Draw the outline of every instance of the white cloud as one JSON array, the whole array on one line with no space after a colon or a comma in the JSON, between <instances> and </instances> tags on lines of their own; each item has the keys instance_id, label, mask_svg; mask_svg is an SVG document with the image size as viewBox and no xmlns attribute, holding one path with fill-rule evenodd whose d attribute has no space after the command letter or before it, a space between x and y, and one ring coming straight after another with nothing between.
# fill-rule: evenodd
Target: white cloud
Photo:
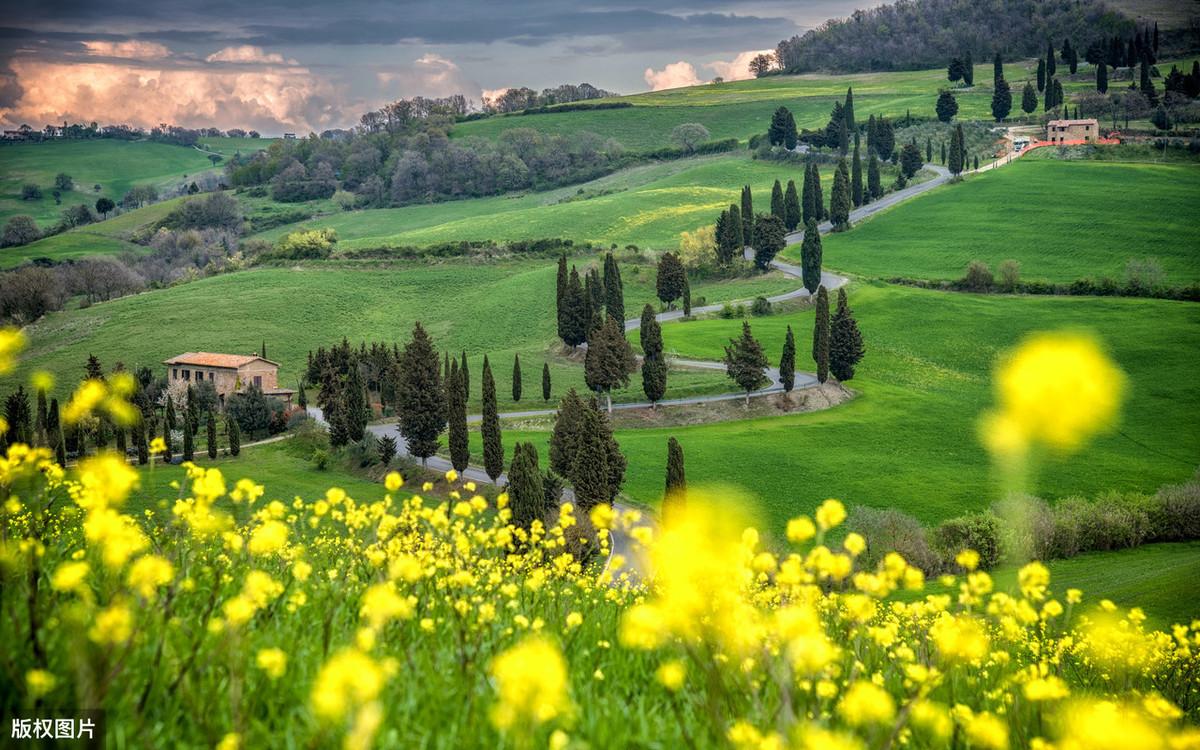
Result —
<instances>
[{"instance_id":1,"label":"white cloud","mask_svg":"<svg viewBox=\"0 0 1200 750\"><path fill-rule=\"evenodd\" d=\"M727 81L745 80L755 77L749 70L749 64L754 57L760 54L771 54L774 50L751 50L740 53L732 61L715 61L706 63L703 67L713 70L715 74Z\"/></svg>"},{"instance_id":2,"label":"white cloud","mask_svg":"<svg viewBox=\"0 0 1200 750\"><path fill-rule=\"evenodd\" d=\"M250 45L228 46L206 57L207 62L222 62L288 65L297 65L297 61L293 59L285 59L280 53L267 53L261 47Z\"/></svg>"},{"instance_id":3,"label":"white cloud","mask_svg":"<svg viewBox=\"0 0 1200 750\"><path fill-rule=\"evenodd\" d=\"M82 42L88 53L95 56L137 59L160 59L170 56L171 52L166 46L159 43L131 40L118 42L106 41L90 41Z\"/></svg>"},{"instance_id":4,"label":"white cloud","mask_svg":"<svg viewBox=\"0 0 1200 750\"><path fill-rule=\"evenodd\" d=\"M435 53L425 53L406 67L377 72L376 79L383 89L384 98L409 97L416 96L441 97L456 94L462 94L467 97L478 96L481 90L480 86L469 78L454 61Z\"/></svg>"},{"instance_id":5,"label":"white cloud","mask_svg":"<svg viewBox=\"0 0 1200 750\"><path fill-rule=\"evenodd\" d=\"M481 101L485 104L496 101L498 99L512 87L500 87L502 88L490 89L483 89L481 93Z\"/></svg>"},{"instance_id":6,"label":"white cloud","mask_svg":"<svg viewBox=\"0 0 1200 750\"><path fill-rule=\"evenodd\" d=\"M656 71L652 68L646 68L643 78L653 91L696 85L701 82L694 67L691 63L682 60L666 65L662 71Z\"/></svg>"}]
</instances>

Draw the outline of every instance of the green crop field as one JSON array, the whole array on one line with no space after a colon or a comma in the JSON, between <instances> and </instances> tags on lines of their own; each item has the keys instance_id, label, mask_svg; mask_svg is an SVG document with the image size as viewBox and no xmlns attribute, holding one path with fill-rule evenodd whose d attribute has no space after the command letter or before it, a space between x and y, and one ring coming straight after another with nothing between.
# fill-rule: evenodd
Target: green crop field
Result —
<instances>
[{"instance_id":1,"label":"green crop field","mask_svg":"<svg viewBox=\"0 0 1200 750\"><path fill-rule=\"evenodd\" d=\"M654 505L661 495L668 437L676 436L686 453L689 484L725 483L752 497L766 527L778 532L787 518L811 508L828 496L854 504L896 507L929 523L988 506L999 494L976 434L977 417L992 403L991 371L996 355L1033 331L1068 328L1095 332L1129 376L1128 396L1120 429L1095 441L1080 455L1045 462L1031 490L1052 498L1077 493L1089 494L1111 489L1149 489L1191 476L1200 453L1200 429L1194 417L1200 390L1192 374L1200 338L1200 308L1191 303L1111 298L1020 298L956 294L874 284L855 286L850 297L869 352L852 384L859 397L830 411L678 428L625 430L617 435L629 462L625 491L636 501ZM664 325L665 347L683 356L719 359L724 344L739 331L741 322L715 319ZM786 324L797 332L801 369L810 369L811 311L754 319L753 329L772 361L778 361ZM543 432L510 432L506 442L527 438L545 450L548 435Z\"/></svg>"},{"instance_id":2,"label":"green crop field","mask_svg":"<svg viewBox=\"0 0 1200 750\"><path fill-rule=\"evenodd\" d=\"M163 189L181 183L184 178L212 168L207 156L199 150L161 143L100 139L89 141L78 140L12 144L0 147L0 223L15 214L30 214L42 227L55 223L66 206L84 202L91 208L99 197L105 196L117 201L134 185L147 184ZM64 172L73 177L75 189L62 195L62 205L56 205L52 192L56 174ZM43 197L36 201L22 201L21 196L22 184L35 183L42 189ZM102 187L97 193L93 188L96 183Z\"/></svg>"},{"instance_id":3,"label":"green crop field","mask_svg":"<svg viewBox=\"0 0 1200 750\"><path fill-rule=\"evenodd\" d=\"M203 137L199 139L199 144L204 150L219 153L226 157L239 153L243 155L248 155L254 152L268 148L276 139L272 138L226 137Z\"/></svg>"},{"instance_id":4,"label":"green crop field","mask_svg":"<svg viewBox=\"0 0 1200 750\"><path fill-rule=\"evenodd\" d=\"M971 260L984 260L993 270L1005 258L1019 261L1023 279L1068 282L1082 277L1124 279L1127 260L1153 257L1161 262L1168 284L1185 285L1200 281L1200 235L1195 230L1193 214L1200 191L1200 167L1194 164L1162 164L1097 161L1062 161L1039 157L1034 152L1012 164L938 189L868 220L847 233L828 236L824 241L824 263L829 267L880 278L909 277L928 279L960 279ZM799 246L787 250L787 255L798 261Z\"/></svg>"},{"instance_id":5,"label":"green crop field","mask_svg":"<svg viewBox=\"0 0 1200 750\"><path fill-rule=\"evenodd\" d=\"M88 353L98 353L108 366L120 360L128 366L153 365L184 351L251 352L267 341L268 355L282 364L281 382L294 384L301 375L308 351L335 344L345 336L351 341L407 341L414 321L421 320L438 344L454 352L468 350L473 380L478 384L483 354L491 353L502 408L511 408L511 374L514 353L522 355L525 409L540 405L541 364L549 360L556 394L569 387L584 388L581 365L565 361L554 348L555 262L548 259L533 261L479 264L466 261L403 267L364 265L330 267L326 265L263 269L224 275L50 315L27 329L31 345L22 361L23 375L39 368L53 373L68 387L79 379ZM744 279L694 284L693 299L727 300L779 293L794 288L794 280L775 273ZM636 315L645 303L654 301L652 266L626 264L623 273L628 315ZM680 394L725 391L722 373L690 371L679 374ZM618 399L637 400L641 393L637 377ZM573 259L581 267L598 257ZM472 399L478 404L479 388L472 389Z\"/></svg>"}]
</instances>

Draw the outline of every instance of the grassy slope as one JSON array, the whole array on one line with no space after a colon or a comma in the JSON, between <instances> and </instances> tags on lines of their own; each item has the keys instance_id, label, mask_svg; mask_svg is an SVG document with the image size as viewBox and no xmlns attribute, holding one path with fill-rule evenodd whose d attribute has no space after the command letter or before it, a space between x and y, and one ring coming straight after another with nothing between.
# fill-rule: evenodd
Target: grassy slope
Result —
<instances>
[{"instance_id":1,"label":"grassy slope","mask_svg":"<svg viewBox=\"0 0 1200 750\"><path fill-rule=\"evenodd\" d=\"M151 184L164 188L183 180L184 176L211 169L207 156L197 150L168 144L101 139L93 141L60 141L6 145L0 148L0 222L15 214L30 214L43 226L55 223L64 207L83 202L92 207L99 196L106 196L117 202L134 184ZM73 177L76 189L62 195L62 206L56 205L52 193L55 175L63 171ZM43 197L40 201L21 201L21 186L29 181L42 187ZM98 183L102 188L98 194L91 188Z\"/></svg>"},{"instance_id":2,"label":"grassy slope","mask_svg":"<svg viewBox=\"0 0 1200 750\"><path fill-rule=\"evenodd\" d=\"M1200 430L1194 418L1200 391L1193 378L1200 339L1200 308L1192 304L1128 299L1066 298L1024 298L951 294L868 284L854 288L851 299L869 350L852 385L861 393L854 401L825 412L683 428L622 431L618 438L630 462L626 490L634 499L654 505L661 495L667 438L675 435L685 450L690 484L731 483L756 497L767 527L777 531L788 518L831 496L853 503L897 507L930 523L989 504L998 492L976 437L976 419L991 404L990 373L995 356L1033 330L1080 328L1096 332L1131 378L1128 398L1119 432L1100 438L1077 457L1045 463L1033 490L1051 497L1110 489L1147 489L1191 475L1200 449ZM739 321L709 320L663 326L666 346L682 355L719 359L722 345L741 328ZM771 360L777 362L787 323L797 332L801 369L812 367L807 357L811 311L754 320L753 328ZM545 449L546 433L508 434L505 440L529 439Z\"/></svg>"},{"instance_id":3,"label":"grassy slope","mask_svg":"<svg viewBox=\"0 0 1200 750\"><path fill-rule=\"evenodd\" d=\"M512 357L522 354L525 409L539 404L542 361L551 361L556 394L571 386L583 388L582 366L561 361L550 349L556 336L553 318L555 263L548 259L532 261L480 264L467 261L415 267L363 266L312 266L295 269L263 269L225 275L49 316L28 329L30 343L21 375L40 368L53 372L63 384L76 381L89 352L96 352L106 364L154 365L181 351L198 350L233 352L256 351L265 338L270 356L282 363L281 380L293 384L301 373L309 350L342 340L407 341L414 321L420 319L437 342L455 352L465 348L474 358L470 365L473 381L479 383L483 353L491 353L502 408L510 407ZM793 281L778 274L742 280L696 283L692 298L727 299L774 293L793 288ZM627 309L632 316L654 297L652 268L627 264L623 270ZM724 389L721 373L691 373L679 382L679 394ZM635 378L626 400L640 395L640 380ZM582 268L587 258L575 259Z\"/></svg>"},{"instance_id":4,"label":"grassy slope","mask_svg":"<svg viewBox=\"0 0 1200 750\"><path fill-rule=\"evenodd\" d=\"M260 138L256 139L245 137L241 138L219 137L203 137L199 139L199 143L205 150L216 152L228 157L240 152L243 156L267 148L277 139L269 138Z\"/></svg>"},{"instance_id":5,"label":"grassy slope","mask_svg":"<svg viewBox=\"0 0 1200 750\"><path fill-rule=\"evenodd\" d=\"M934 279L961 278L968 262L979 258L994 268L1005 258L1020 261L1023 278L1063 282L1083 277L1109 277L1122 280L1127 259L1152 256L1161 260L1169 283L1182 285L1200 281L1200 238L1190 217L1200 191L1200 166L1040 159L1031 155L1010 165L936 190L900 208L884 212L847 233L826 237L823 246L826 266L881 278L900 276ZM798 245L787 252L798 261Z\"/></svg>"},{"instance_id":6,"label":"grassy slope","mask_svg":"<svg viewBox=\"0 0 1200 750\"><path fill-rule=\"evenodd\" d=\"M780 105L789 107L799 127L812 129L825 126L833 103L844 98L848 85L854 88L856 117L864 121L872 114L901 118L908 110L915 116L933 117L938 90L948 85L944 69L933 70L839 75L782 76L645 93L618 98L633 104L633 108L525 116L495 117L456 125L454 137L477 136L492 138L511 128L531 128L545 132L569 134L586 130L615 138L633 150L641 150L668 145L671 128L683 122L698 122L709 129L713 139L735 137L744 140L765 130L771 114ZM990 60L976 66L974 88L956 92L962 119L990 119L992 69ZM1036 71L1036 61L1022 61L1005 65L1005 77L1015 89L1018 115L1020 88ZM1092 69L1084 63L1074 81L1063 80L1067 93L1088 88Z\"/></svg>"}]
</instances>

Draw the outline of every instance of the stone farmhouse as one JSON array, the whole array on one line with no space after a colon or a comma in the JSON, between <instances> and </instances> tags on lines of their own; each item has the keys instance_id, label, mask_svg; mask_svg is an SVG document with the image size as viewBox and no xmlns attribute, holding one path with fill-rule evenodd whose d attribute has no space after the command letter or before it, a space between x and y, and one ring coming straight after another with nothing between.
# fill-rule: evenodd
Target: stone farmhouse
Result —
<instances>
[{"instance_id":1,"label":"stone farmhouse","mask_svg":"<svg viewBox=\"0 0 1200 750\"><path fill-rule=\"evenodd\" d=\"M1048 122L1046 140L1052 143L1071 143L1096 142L1100 139L1097 119L1068 120L1053 120Z\"/></svg>"},{"instance_id":2,"label":"stone farmhouse","mask_svg":"<svg viewBox=\"0 0 1200 750\"><path fill-rule=\"evenodd\" d=\"M230 394L243 391L252 386L257 386L265 395L279 399L290 408L295 390L279 387L277 371L280 364L257 355L240 355L204 352L188 352L165 360L168 382L173 383L180 381L188 383L212 382L222 406Z\"/></svg>"}]
</instances>

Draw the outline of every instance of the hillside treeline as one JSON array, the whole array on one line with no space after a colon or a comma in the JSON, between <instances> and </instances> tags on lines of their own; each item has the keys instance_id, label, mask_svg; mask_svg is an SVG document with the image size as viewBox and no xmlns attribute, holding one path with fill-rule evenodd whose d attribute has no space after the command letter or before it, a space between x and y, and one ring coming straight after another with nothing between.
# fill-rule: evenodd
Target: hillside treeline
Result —
<instances>
[{"instance_id":1,"label":"hillside treeline","mask_svg":"<svg viewBox=\"0 0 1200 750\"><path fill-rule=\"evenodd\" d=\"M995 0L983 3L972 0L904 0L896 3L856 12L846 19L832 19L801 36L781 41L776 47L776 69L791 73L816 71L849 72L916 69L940 67L950 58L971 50L981 60L998 51L1008 58L1038 55L1045 50L1048 39L1057 42L1068 37L1083 50L1095 39L1132 32L1135 22L1102 3L1086 0Z\"/></svg>"},{"instance_id":2,"label":"hillside treeline","mask_svg":"<svg viewBox=\"0 0 1200 750\"><path fill-rule=\"evenodd\" d=\"M565 137L520 127L506 131L495 140L479 138L450 139L449 130L463 110L461 96L444 100L401 100L362 117L360 126L336 139L315 137L274 142L266 151L233 159L227 165L228 183L234 187L269 186L273 199L289 203L330 197L339 189L354 193L358 205L372 207L498 194L521 189L539 189L589 180L614 170L625 152L620 143L586 131Z\"/></svg>"}]
</instances>

